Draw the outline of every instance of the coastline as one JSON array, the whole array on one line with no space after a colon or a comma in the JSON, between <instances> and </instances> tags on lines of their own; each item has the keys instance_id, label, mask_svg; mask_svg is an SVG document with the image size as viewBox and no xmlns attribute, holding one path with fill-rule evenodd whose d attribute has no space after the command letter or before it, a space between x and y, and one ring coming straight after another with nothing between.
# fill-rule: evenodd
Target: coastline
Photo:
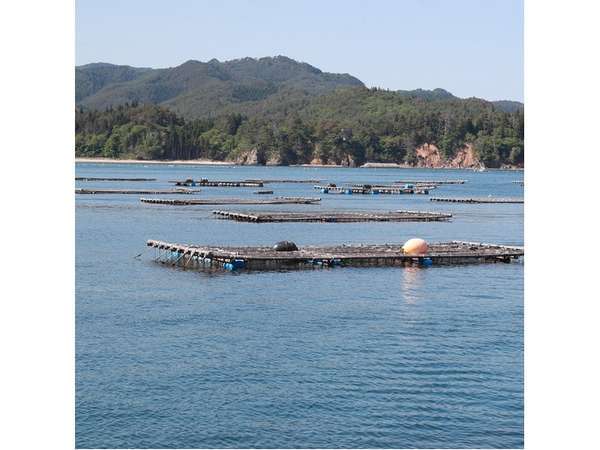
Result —
<instances>
[{"instance_id":1,"label":"coastline","mask_svg":"<svg viewBox=\"0 0 600 450\"><path fill-rule=\"evenodd\" d=\"M229 161L221 161L205 159L193 160L143 160L123 159L95 158L75 157L75 163L114 164L131 164L154 165L186 165L209 166L243 166L247 164L239 164ZM412 166L405 164L367 162L361 166L353 168L401 169L429 169L433 170L438 169L446 170L450 169L463 170L474 170L470 167L432 166ZM288 166L291 167L318 168L350 168L346 165L326 164L299 164ZM485 171L492 170L523 171L525 168L515 167L501 167L499 168L486 168Z\"/></svg>"},{"instance_id":2,"label":"coastline","mask_svg":"<svg viewBox=\"0 0 600 450\"><path fill-rule=\"evenodd\" d=\"M237 165L232 162L209 160L204 159L198 160L143 160L121 159L99 158L89 158L75 157L75 163L122 164L141 164L146 165L150 164L175 165L207 165L230 166Z\"/></svg>"}]
</instances>

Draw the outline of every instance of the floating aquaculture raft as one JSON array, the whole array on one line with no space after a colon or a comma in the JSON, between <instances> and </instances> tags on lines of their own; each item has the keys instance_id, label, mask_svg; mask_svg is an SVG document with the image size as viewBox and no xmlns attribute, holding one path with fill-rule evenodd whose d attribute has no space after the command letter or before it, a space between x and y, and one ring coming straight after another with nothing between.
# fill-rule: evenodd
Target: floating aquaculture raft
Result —
<instances>
[{"instance_id":1,"label":"floating aquaculture raft","mask_svg":"<svg viewBox=\"0 0 600 450\"><path fill-rule=\"evenodd\" d=\"M295 251L277 251L270 247L232 247L202 246L172 243L148 239L147 246L155 249L155 260L161 263L193 269L220 269L233 270L237 269L258 270L300 269L323 266L348 266L367 267L390 266L427 266L502 262L507 263L524 255L523 247L518 247L457 241L443 243L431 244L426 254L412 255L405 255L400 244L371 245L311 246L301 247Z\"/></svg>"},{"instance_id":2,"label":"floating aquaculture raft","mask_svg":"<svg viewBox=\"0 0 600 450\"><path fill-rule=\"evenodd\" d=\"M408 211L372 212L340 212L336 211L324 212L259 212L237 211L227 211L217 210L212 212L221 218L239 221L262 223L267 222L381 222L400 222L419 221L423 222L430 221L448 221L453 215L447 214L432 212Z\"/></svg>"},{"instance_id":3,"label":"floating aquaculture raft","mask_svg":"<svg viewBox=\"0 0 600 450\"><path fill-rule=\"evenodd\" d=\"M453 184L463 184L467 181L458 179L456 180L399 180L394 183L405 184L420 184L430 185Z\"/></svg>"},{"instance_id":4,"label":"floating aquaculture raft","mask_svg":"<svg viewBox=\"0 0 600 450\"><path fill-rule=\"evenodd\" d=\"M185 180L172 180L168 183L172 183L178 186L192 186L215 187L263 187L263 183L260 181L228 181L210 180L204 179L196 180L189 179Z\"/></svg>"},{"instance_id":5,"label":"floating aquaculture raft","mask_svg":"<svg viewBox=\"0 0 600 450\"><path fill-rule=\"evenodd\" d=\"M249 180L245 180L245 182L257 182L265 184L270 183L307 183L312 184L321 182L321 180L309 179L247 179Z\"/></svg>"},{"instance_id":6,"label":"floating aquaculture raft","mask_svg":"<svg viewBox=\"0 0 600 450\"><path fill-rule=\"evenodd\" d=\"M249 204L253 205L266 204L312 204L320 202L321 198L288 197L276 197L264 199L248 198L216 198L192 199L187 199L183 200L179 199L163 199L141 198L140 201L146 203L168 205L215 205L238 204Z\"/></svg>"},{"instance_id":7,"label":"floating aquaculture raft","mask_svg":"<svg viewBox=\"0 0 600 450\"><path fill-rule=\"evenodd\" d=\"M136 194L140 195L147 194L157 195L166 194L191 194L201 192L198 190L182 189L160 190L131 190L123 189L125 190L115 189L76 189L75 192L77 194Z\"/></svg>"},{"instance_id":8,"label":"floating aquaculture raft","mask_svg":"<svg viewBox=\"0 0 600 450\"><path fill-rule=\"evenodd\" d=\"M113 181L140 182L145 182L156 181L156 178L114 178L92 177L76 177L75 180L78 181Z\"/></svg>"},{"instance_id":9,"label":"floating aquaculture raft","mask_svg":"<svg viewBox=\"0 0 600 450\"><path fill-rule=\"evenodd\" d=\"M379 184L369 185L357 184L353 184L352 187L369 190L379 189L386 190L390 189L393 190L402 190L406 193L411 190L416 191L422 191L436 189L438 185L432 184L427 184L418 183L414 184L395 184L389 185Z\"/></svg>"},{"instance_id":10,"label":"floating aquaculture raft","mask_svg":"<svg viewBox=\"0 0 600 450\"><path fill-rule=\"evenodd\" d=\"M321 191L321 193L330 194L366 194L364 195L372 194L429 194L429 187L411 186L413 187L395 186L372 186L368 185L360 186L356 185L352 186L329 186L315 185L314 188Z\"/></svg>"},{"instance_id":11,"label":"floating aquaculture raft","mask_svg":"<svg viewBox=\"0 0 600 450\"><path fill-rule=\"evenodd\" d=\"M475 198L457 198L435 197L431 197L429 201L442 202L470 203L524 203L524 199L514 198L493 198L489 197Z\"/></svg>"}]
</instances>

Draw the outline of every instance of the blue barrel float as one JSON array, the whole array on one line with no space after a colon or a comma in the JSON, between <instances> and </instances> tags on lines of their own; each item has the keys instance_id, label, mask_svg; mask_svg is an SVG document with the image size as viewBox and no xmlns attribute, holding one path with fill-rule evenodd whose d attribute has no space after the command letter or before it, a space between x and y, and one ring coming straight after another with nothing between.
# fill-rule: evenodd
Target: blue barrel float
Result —
<instances>
[{"instance_id":1,"label":"blue barrel float","mask_svg":"<svg viewBox=\"0 0 600 450\"><path fill-rule=\"evenodd\" d=\"M427 257L423 258L421 258L420 257L419 262L421 266L428 267L433 265L432 259Z\"/></svg>"},{"instance_id":2,"label":"blue barrel float","mask_svg":"<svg viewBox=\"0 0 600 450\"><path fill-rule=\"evenodd\" d=\"M227 270L232 271L239 269L243 269L245 266L245 260L243 259L235 259L231 261L226 263L225 263L223 267Z\"/></svg>"}]
</instances>

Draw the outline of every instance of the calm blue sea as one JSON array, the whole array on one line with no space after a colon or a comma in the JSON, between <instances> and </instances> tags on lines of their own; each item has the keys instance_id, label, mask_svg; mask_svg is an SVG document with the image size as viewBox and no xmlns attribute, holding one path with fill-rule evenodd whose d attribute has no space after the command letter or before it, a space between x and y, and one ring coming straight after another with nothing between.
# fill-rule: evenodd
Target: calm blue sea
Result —
<instances>
[{"instance_id":1,"label":"calm blue sea","mask_svg":"<svg viewBox=\"0 0 600 450\"><path fill-rule=\"evenodd\" d=\"M79 195L76 199L76 445L80 448L162 448L301 447L422 448L523 447L523 263L429 268L341 268L283 272L209 274L165 267L152 262L153 253L144 246L147 239L203 244L269 244L290 239L299 245L334 243L401 243L414 236L435 242L455 239L523 245L523 204L475 205L432 203L423 195L358 196L320 194L308 184L269 184L275 195L323 197L321 206L204 206L178 207L141 204L137 195ZM400 169L345 169L223 166L219 167L79 163L76 176L158 178L152 183L81 182L78 187L167 188L170 179L316 178L328 182L384 183L402 179L467 179L467 184L442 186L432 193L441 196L523 196L523 187L511 181L524 179L522 172ZM365 210L413 209L452 212L456 217L448 223L248 224L211 218L212 209L258 210L358 209ZM252 188L203 188L199 196L255 197Z\"/></svg>"}]
</instances>

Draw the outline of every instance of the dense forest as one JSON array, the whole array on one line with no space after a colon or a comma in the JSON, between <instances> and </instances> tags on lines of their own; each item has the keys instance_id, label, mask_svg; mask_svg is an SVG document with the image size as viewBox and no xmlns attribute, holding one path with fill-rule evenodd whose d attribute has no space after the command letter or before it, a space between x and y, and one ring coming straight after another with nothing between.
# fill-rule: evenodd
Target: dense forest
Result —
<instances>
[{"instance_id":1,"label":"dense forest","mask_svg":"<svg viewBox=\"0 0 600 450\"><path fill-rule=\"evenodd\" d=\"M393 91L365 87L360 80L346 74L331 74L285 57L255 59L247 58L222 63L215 60L205 63L190 61L174 68L153 69L97 64L78 67L76 71L76 156L145 159L212 159L254 164L298 164L311 163L359 165L365 162L387 162L413 165L417 163L418 149L424 144L435 145L444 159L449 161L467 145L474 150L479 161L487 167L522 166L524 158L524 119L522 103L508 101L492 102L474 98L461 99L442 89L405 91Z\"/></svg>"},{"instance_id":2,"label":"dense forest","mask_svg":"<svg viewBox=\"0 0 600 450\"><path fill-rule=\"evenodd\" d=\"M290 99L281 102L275 101L271 109L267 105L262 113L249 116L238 113L188 120L161 106L135 103L110 107L103 111L78 109L76 113L76 152L77 156L146 159L197 159L238 160L251 151L254 163L296 164L309 163L316 159L323 163L359 165L367 161L376 162L415 163L415 148L425 143L436 145L448 160L468 142L473 145L481 161L488 167L498 167L504 164L519 165L523 163L524 120L522 111L505 112L482 100L429 100L380 89L350 88L311 99Z\"/></svg>"}]
</instances>

